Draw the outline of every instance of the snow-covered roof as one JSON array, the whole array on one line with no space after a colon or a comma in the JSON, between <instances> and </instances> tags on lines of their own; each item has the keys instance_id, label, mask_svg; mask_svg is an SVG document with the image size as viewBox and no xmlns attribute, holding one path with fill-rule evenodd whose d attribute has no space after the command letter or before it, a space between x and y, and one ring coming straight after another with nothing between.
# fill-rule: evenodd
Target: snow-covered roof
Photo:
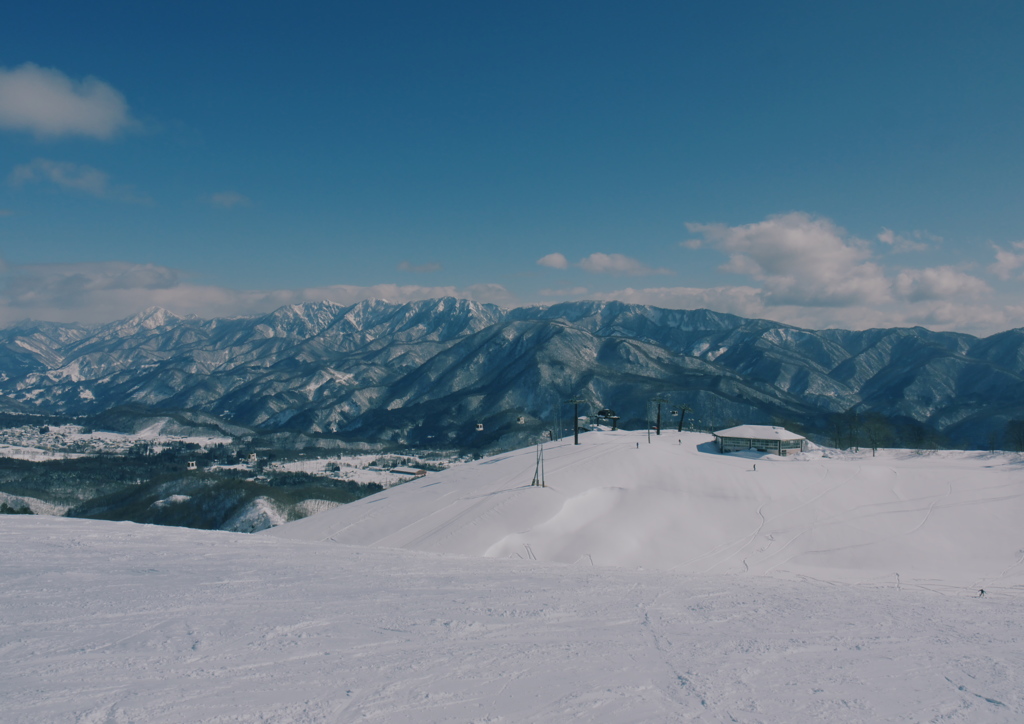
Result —
<instances>
[{"instance_id":1,"label":"snow-covered roof","mask_svg":"<svg viewBox=\"0 0 1024 724\"><path fill-rule=\"evenodd\" d=\"M416 476L425 475L426 471L421 469L409 467L396 467L391 470L391 472L399 474L408 475L412 475Z\"/></svg>"},{"instance_id":2,"label":"snow-covered roof","mask_svg":"<svg viewBox=\"0 0 1024 724\"><path fill-rule=\"evenodd\" d=\"M781 427L764 425L741 425L712 433L717 437L758 439L763 440L801 440L805 438Z\"/></svg>"}]
</instances>

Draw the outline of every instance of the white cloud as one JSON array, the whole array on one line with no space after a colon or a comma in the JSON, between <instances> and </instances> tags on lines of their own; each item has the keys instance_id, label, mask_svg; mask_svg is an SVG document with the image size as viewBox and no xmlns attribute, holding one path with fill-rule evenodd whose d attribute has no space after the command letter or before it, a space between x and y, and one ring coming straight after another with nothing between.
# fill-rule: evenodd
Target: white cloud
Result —
<instances>
[{"instance_id":1,"label":"white cloud","mask_svg":"<svg viewBox=\"0 0 1024 724\"><path fill-rule=\"evenodd\" d=\"M830 221L798 212L773 216L761 222L733 227L717 224L687 224L689 231L703 235L704 244L727 253L730 260L720 268L726 271L749 276L763 283L766 303L772 305L839 306L885 303L890 297L890 284L881 267L869 260L870 252L865 243L850 237Z\"/></svg>"},{"instance_id":2,"label":"white cloud","mask_svg":"<svg viewBox=\"0 0 1024 724\"><path fill-rule=\"evenodd\" d=\"M1004 249L994 244L996 261L988 267L988 271L1000 279L1006 281L1016 274L1024 265L1024 241L1011 243L1011 248L1019 250L1019 252Z\"/></svg>"},{"instance_id":3,"label":"white cloud","mask_svg":"<svg viewBox=\"0 0 1024 724\"><path fill-rule=\"evenodd\" d=\"M948 266L930 268L903 270L897 275L894 286L898 295L912 302L936 300L951 301L955 298L977 299L991 292L991 288L982 280Z\"/></svg>"},{"instance_id":4,"label":"white cloud","mask_svg":"<svg viewBox=\"0 0 1024 724\"><path fill-rule=\"evenodd\" d=\"M138 196L129 186L112 186L109 177L105 172L87 165L55 161L36 157L32 162L15 167L9 175L8 182L15 187L30 183L49 182L59 187L85 193L99 198L138 203L148 203L148 199Z\"/></svg>"},{"instance_id":5,"label":"white cloud","mask_svg":"<svg viewBox=\"0 0 1024 724\"><path fill-rule=\"evenodd\" d=\"M586 271L593 273L606 273L632 275L671 274L668 269L655 269L648 267L637 260L618 253L606 254L598 252L590 255L581 260L578 265Z\"/></svg>"},{"instance_id":6,"label":"white cloud","mask_svg":"<svg viewBox=\"0 0 1024 724\"><path fill-rule=\"evenodd\" d=\"M770 217L762 222L732 227L720 224L688 224L689 230L700 237L679 243L682 247L716 249L729 257L721 269L747 276L756 283L732 286L628 288L588 294L588 298L615 300L682 309L706 308L746 317L765 318L803 327L859 329L918 325L939 330L954 330L984 335L1024 324L1024 307L1008 297L1000 299L984 280L951 266L887 270L872 257L872 244L852 237L828 220L799 212ZM1010 251L996 247L998 261L989 270L1006 279L1024 267L1024 242L1016 242ZM905 247L906 238L885 230L883 243ZM940 238L914 231L914 243L939 242Z\"/></svg>"},{"instance_id":7,"label":"white cloud","mask_svg":"<svg viewBox=\"0 0 1024 724\"><path fill-rule=\"evenodd\" d=\"M909 252L924 251L930 248L929 244L925 240L936 242L941 241L941 238L921 231L915 231L911 233L909 237L900 235L887 228L883 227L883 231L877 235L878 240L889 246L896 252Z\"/></svg>"},{"instance_id":8,"label":"white cloud","mask_svg":"<svg viewBox=\"0 0 1024 724\"><path fill-rule=\"evenodd\" d=\"M213 205L223 208L232 208L238 206L251 206L251 200L247 197L235 191L226 191L213 194L207 199Z\"/></svg>"},{"instance_id":9,"label":"white cloud","mask_svg":"<svg viewBox=\"0 0 1024 724\"><path fill-rule=\"evenodd\" d=\"M442 269L442 264L435 262L431 262L415 265L408 261L403 261L398 264L398 270L417 273L430 273L438 271Z\"/></svg>"},{"instance_id":10,"label":"white cloud","mask_svg":"<svg viewBox=\"0 0 1024 724\"><path fill-rule=\"evenodd\" d=\"M568 261L564 255L560 253L551 253L537 260L537 265L558 269L566 269L569 265Z\"/></svg>"},{"instance_id":11,"label":"white cloud","mask_svg":"<svg viewBox=\"0 0 1024 724\"><path fill-rule=\"evenodd\" d=\"M127 317L151 306L163 307L179 315L195 314L202 317L236 316L264 313L286 304L326 300L347 304L373 298L399 302L450 296L513 307L519 302L503 285L480 284L467 287L382 284L370 286L341 285L287 290L239 290L190 283L182 271L157 265L113 262L71 264L10 265L0 260L0 325L7 325L25 318L62 322L104 322Z\"/></svg>"},{"instance_id":12,"label":"white cloud","mask_svg":"<svg viewBox=\"0 0 1024 724\"><path fill-rule=\"evenodd\" d=\"M747 286L708 288L668 287L635 289L629 288L603 293L589 293L586 298L652 305L673 309L695 309L704 308L750 318L762 318L811 329L841 328L859 330L871 328L922 326L932 329L962 331L982 336L1024 324L1024 305L993 304L951 299L900 300L883 305L852 305L847 307L786 305L768 305L764 290ZM968 294L981 293L971 284L967 284Z\"/></svg>"},{"instance_id":13,"label":"white cloud","mask_svg":"<svg viewBox=\"0 0 1024 724\"><path fill-rule=\"evenodd\" d=\"M607 254L598 252L581 259L575 266L592 273L599 273L629 275L672 274L668 269L653 269L634 259L618 253ZM540 258L536 263L542 266L558 269L566 269L571 266L566 257L560 253L553 253Z\"/></svg>"},{"instance_id":14,"label":"white cloud","mask_svg":"<svg viewBox=\"0 0 1024 724\"><path fill-rule=\"evenodd\" d=\"M0 68L0 128L29 131L41 138L80 135L107 140L133 123L124 96L111 86L91 76L75 82L57 69L41 67L33 63L26 63L13 69Z\"/></svg>"},{"instance_id":15,"label":"white cloud","mask_svg":"<svg viewBox=\"0 0 1024 724\"><path fill-rule=\"evenodd\" d=\"M543 289L538 292L539 296L550 297L573 298L579 298L588 294L588 289L582 286L565 289Z\"/></svg>"},{"instance_id":16,"label":"white cloud","mask_svg":"<svg viewBox=\"0 0 1024 724\"><path fill-rule=\"evenodd\" d=\"M671 287L635 289L629 288L606 293L592 293L587 296L592 299L621 301L634 304L642 304L674 309L697 309L704 308L736 315L755 318L764 316L765 308L762 291L753 287L728 286L708 288Z\"/></svg>"}]
</instances>

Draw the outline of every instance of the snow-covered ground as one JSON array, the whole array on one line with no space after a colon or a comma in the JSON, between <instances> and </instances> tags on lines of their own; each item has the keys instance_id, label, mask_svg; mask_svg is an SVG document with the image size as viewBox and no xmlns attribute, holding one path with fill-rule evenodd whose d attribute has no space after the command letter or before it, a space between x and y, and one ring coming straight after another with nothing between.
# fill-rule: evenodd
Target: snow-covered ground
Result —
<instances>
[{"instance_id":1,"label":"snow-covered ground","mask_svg":"<svg viewBox=\"0 0 1024 724\"><path fill-rule=\"evenodd\" d=\"M851 582L887 587L901 585L970 593L983 588L1024 594L1024 459L1020 454L941 451L919 454L913 451L809 452L793 458L717 454L709 434L668 432L647 442L646 432L585 433L578 447L569 440L544 447L546 488L530 486L536 466L534 449L524 449L459 466L271 531L268 535L478 556L535 558L543 561L667 569L688 573L732 573Z\"/></svg>"},{"instance_id":2,"label":"snow-covered ground","mask_svg":"<svg viewBox=\"0 0 1024 724\"><path fill-rule=\"evenodd\" d=\"M666 434L650 443L638 433L595 433L545 448L546 488L530 487L536 459L532 448L462 465L256 536L38 516L1 516L0 536L0 719L6 722L677 722L1024 722L1024 534L1024 465L1019 455L950 452L808 453L799 460L721 456L708 450L708 436Z\"/></svg>"},{"instance_id":3,"label":"snow-covered ground","mask_svg":"<svg viewBox=\"0 0 1024 724\"><path fill-rule=\"evenodd\" d=\"M267 467L273 470L288 472L296 472L348 480L362 484L376 483L386 488L407 482L413 477L407 474L396 473L390 468L381 468L374 464L383 458L387 459L387 455L373 454L339 454L330 456L272 463ZM401 456L402 467L445 466L450 465L453 459L450 455L428 459L413 455Z\"/></svg>"},{"instance_id":4,"label":"snow-covered ground","mask_svg":"<svg viewBox=\"0 0 1024 724\"><path fill-rule=\"evenodd\" d=\"M150 443L157 452L162 446L172 443L195 443L205 448L213 445L230 443L232 438L220 437L181 436L162 434L165 421L157 423L135 434L88 430L78 425L57 425L48 427L44 433L34 425L0 429L0 456L34 461L72 458L87 454L123 454L140 442Z\"/></svg>"},{"instance_id":5,"label":"snow-covered ground","mask_svg":"<svg viewBox=\"0 0 1024 724\"><path fill-rule=\"evenodd\" d=\"M60 452L33 446L0 444L0 457L38 462L43 461L72 459L84 456L79 453Z\"/></svg>"},{"instance_id":6,"label":"snow-covered ground","mask_svg":"<svg viewBox=\"0 0 1024 724\"><path fill-rule=\"evenodd\" d=\"M1024 720L1024 599L1007 591L976 599L964 593L860 586L737 575L687 575L661 571L452 556L248 535L36 516L7 516L0 523L0 719L11 724L47 722L567 722L1019 722Z\"/></svg>"}]
</instances>

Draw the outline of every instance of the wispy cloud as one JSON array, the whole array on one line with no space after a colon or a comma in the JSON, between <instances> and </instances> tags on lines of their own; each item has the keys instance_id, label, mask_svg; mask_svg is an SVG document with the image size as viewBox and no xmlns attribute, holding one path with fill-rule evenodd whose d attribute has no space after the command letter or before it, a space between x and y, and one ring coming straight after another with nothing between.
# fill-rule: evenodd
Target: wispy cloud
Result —
<instances>
[{"instance_id":1,"label":"wispy cloud","mask_svg":"<svg viewBox=\"0 0 1024 724\"><path fill-rule=\"evenodd\" d=\"M12 211L8 209L0 209L0 217L5 217L13 215L13 211Z\"/></svg>"},{"instance_id":2,"label":"wispy cloud","mask_svg":"<svg viewBox=\"0 0 1024 724\"><path fill-rule=\"evenodd\" d=\"M589 294L589 290L585 287L574 287L566 289L543 289L538 292L542 297L580 298Z\"/></svg>"},{"instance_id":3,"label":"wispy cloud","mask_svg":"<svg viewBox=\"0 0 1024 724\"><path fill-rule=\"evenodd\" d=\"M108 139L133 124L125 97L110 85L91 76L75 82L57 69L41 67L33 63L26 63L14 69L0 68L0 128L28 131L40 138L50 138L73 135L87 136L99 139Z\"/></svg>"},{"instance_id":4,"label":"wispy cloud","mask_svg":"<svg viewBox=\"0 0 1024 724\"><path fill-rule=\"evenodd\" d=\"M340 285L297 289L241 290L192 283L183 271L157 265L120 262L20 265L6 264L0 258L0 327L27 318L64 322L76 321L85 323L104 322L126 317L152 306L162 307L180 315L195 314L204 317L249 315L267 312L286 304L326 300L347 304L373 298L401 302L450 296L513 307L519 301L505 287L495 284L477 284L466 287L383 284L370 286Z\"/></svg>"},{"instance_id":5,"label":"wispy cloud","mask_svg":"<svg viewBox=\"0 0 1024 724\"><path fill-rule=\"evenodd\" d=\"M598 252L590 255L579 262L579 266L586 271L593 273L600 273L630 275L672 274L671 270L663 269L655 269L647 266L637 260L618 253L607 254Z\"/></svg>"},{"instance_id":6,"label":"wispy cloud","mask_svg":"<svg viewBox=\"0 0 1024 724\"><path fill-rule=\"evenodd\" d=\"M693 309L704 308L750 318L763 318L812 329L838 328L849 329L918 326L939 330L951 330L987 335L1013 327L1024 326L1024 305L1001 304L976 298L981 290L967 283L968 299L953 297L945 299L930 297L927 293L915 295L913 284L906 290L916 299L902 298L884 305L856 304L842 307L830 306L824 307L768 304L763 289L749 286L702 288L673 287L625 289L586 295L592 299L613 300L678 309Z\"/></svg>"},{"instance_id":7,"label":"wispy cloud","mask_svg":"<svg viewBox=\"0 0 1024 724\"><path fill-rule=\"evenodd\" d=\"M603 300L616 300L630 303L650 305L676 309L696 309L703 308L754 318L765 316L765 307L762 290L754 287L738 286L724 286L708 288L681 287L627 288L605 293L590 293L589 298Z\"/></svg>"},{"instance_id":8,"label":"wispy cloud","mask_svg":"<svg viewBox=\"0 0 1024 724\"><path fill-rule=\"evenodd\" d=\"M407 272L420 273L430 273L438 271L442 269L442 264L435 262L430 262L416 265L408 261L403 261L398 264L398 270Z\"/></svg>"},{"instance_id":9,"label":"wispy cloud","mask_svg":"<svg viewBox=\"0 0 1024 724\"><path fill-rule=\"evenodd\" d=\"M1018 274L1024 265L1024 240L1011 243L1009 250L993 244L996 260L988 267L988 271L1000 279L1005 281Z\"/></svg>"},{"instance_id":10,"label":"wispy cloud","mask_svg":"<svg viewBox=\"0 0 1024 724\"><path fill-rule=\"evenodd\" d=\"M248 197L240 193L233 191L225 191L210 195L206 200L211 204L218 207L228 209L241 206L242 207L250 206L252 202Z\"/></svg>"},{"instance_id":11,"label":"wispy cloud","mask_svg":"<svg viewBox=\"0 0 1024 724\"><path fill-rule=\"evenodd\" d=\"M933 245L943 242L942 238L924 231L916 230L906 235L898 234L887 228L883 227L883 231L877 235L877 239L884 244L888 245L893 251L898 253L928 251Z\"/></svg>"},{"instance_id":12,"label":"wispy cloud","mask_svg":"<svg viewBox=\"0 0 1024 724\"><path fill-rule=\"evenodd\" d=\"M669 269L657 269L649 267L637 260L618 253L609 254L596 252L580 260L575 266L591 273L603 274L634 275L671 274ZM556 269L567 269L571 266L566 257L560 253L551 253L537 260L538 265Z\"/></svg>"},{"instance_id":13,"label":"wispy cloud","mask_svg":"<svg viewBox=\"0 0 1024 724\"><path fill-rule=\"evenodd\" d=\"M17 187L30 183L51 183L61 188L88 194L99 198L136 203L148 203L150 199L137 195L130 186L116 186L111 184L108 174L91 166L66 162L60 162L42 158L38 158L29 163L15 167L8 176L9 183Z\"/></svg>"}]
</instances>

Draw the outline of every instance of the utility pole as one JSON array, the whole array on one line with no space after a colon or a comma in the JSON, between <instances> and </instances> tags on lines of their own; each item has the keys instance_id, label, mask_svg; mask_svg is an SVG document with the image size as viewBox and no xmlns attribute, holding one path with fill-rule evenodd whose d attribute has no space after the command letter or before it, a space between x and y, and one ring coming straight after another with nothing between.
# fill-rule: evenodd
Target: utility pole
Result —
<instances>
[{"instance_id":1,"label":"utility pole","mask_svg":"<svg viewBox=\"0 0 1024 724\"><path fill-rule=\"evenodd\" d=\"M573 397L565 402L574 405L574 445L579 445L579 422L578 407L580 403L584 403L585 401L577 397Z\"/></svg>"},{"instance_id":2,"label":"utility pole","mask_svg":"<svg viewBox=\"0 0 1024 724\"><path fill-rule=\"evenodd\" d=\"M543 441L537 445L536 458L536 463L535 472L531 486L547 487L546 486L544 475Z\"/></svg>"},{"instance_id":3,"label":"utility pole","mask_svg":"<svg viewBox=\"0 0 1024 724\"><path fill-rule=\"evenodd\" d=\"M656 403L657 407L656 428L656 435L660 436L661 426L661 407L663 403L668 403L668 400L660 397L656 397L650 401Z\"/></svg>"}]
</instances>

